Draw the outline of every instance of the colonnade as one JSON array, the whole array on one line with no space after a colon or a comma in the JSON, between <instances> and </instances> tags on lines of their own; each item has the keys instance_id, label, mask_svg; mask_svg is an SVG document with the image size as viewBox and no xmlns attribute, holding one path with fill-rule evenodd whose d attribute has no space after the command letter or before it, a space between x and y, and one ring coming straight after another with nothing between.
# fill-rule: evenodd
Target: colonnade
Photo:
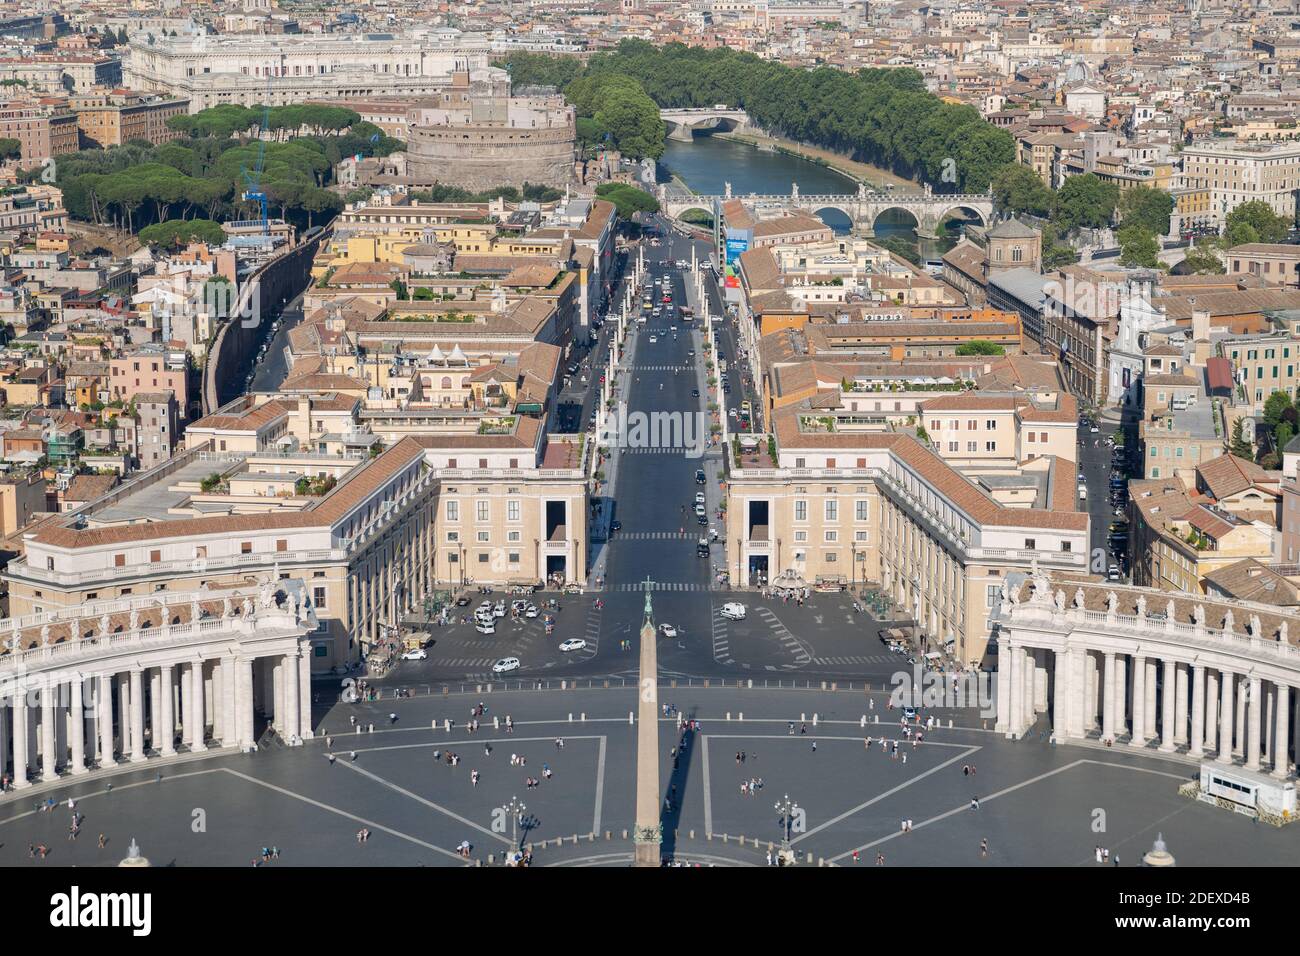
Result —
<instances>
[{"instance_id":1,"label":"colonnade","mask_svg":"<svg viewBox=\"0 0 1300 956\"><path fill-rule=\"evenodd\" d=\"M290 652L260 655L240 654L182 659L164 650L155 656L168 658L152 665L146 656L126 668L41 670L11 681L7 694L0 695L0 766L14 789L115 766L221 747L253 748L256 743L256 716L261 713L284 741L293 745L312 736L310 665L310 641L294 641Z\"/></svg>"}]
</instances>

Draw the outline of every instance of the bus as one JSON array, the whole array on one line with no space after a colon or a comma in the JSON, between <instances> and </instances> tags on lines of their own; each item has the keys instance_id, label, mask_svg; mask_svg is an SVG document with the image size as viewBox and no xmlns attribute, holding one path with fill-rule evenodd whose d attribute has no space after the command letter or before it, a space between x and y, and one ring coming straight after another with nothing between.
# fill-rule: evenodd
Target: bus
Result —
<instances>
[{"instance_id":1,"label":"bus","mask_svg":"<svg viewBox=\"0 0 1300 956\"><path fill-rule=\"evenodd\" d=\"M693 321L694 317L694 312L692 308L685 306L681 306L679 309L679 318L681 322L686 323Z\"/></svg>"}]
</instances>

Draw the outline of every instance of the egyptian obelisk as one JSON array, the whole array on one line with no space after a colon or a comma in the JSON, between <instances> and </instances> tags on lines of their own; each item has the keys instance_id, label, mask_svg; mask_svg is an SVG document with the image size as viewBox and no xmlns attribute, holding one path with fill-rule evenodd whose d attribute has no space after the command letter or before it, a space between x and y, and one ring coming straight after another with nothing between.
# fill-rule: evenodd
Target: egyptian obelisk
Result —
<instances>
[{"instance_id":1,"label":"egyptian obelisk","mask_svg":"<svg viewBox=\"0 0 1300 956\"><path fill-rule=\"evenodd\" d=\"M657 662L656 629L653 621L650 584L647 579L643 625L640 632L640 641L636 805L634 867L660 867L662 832L660 821L660 802L658 732L659 707L657 689Z\"/></svg>"}]
</instances>

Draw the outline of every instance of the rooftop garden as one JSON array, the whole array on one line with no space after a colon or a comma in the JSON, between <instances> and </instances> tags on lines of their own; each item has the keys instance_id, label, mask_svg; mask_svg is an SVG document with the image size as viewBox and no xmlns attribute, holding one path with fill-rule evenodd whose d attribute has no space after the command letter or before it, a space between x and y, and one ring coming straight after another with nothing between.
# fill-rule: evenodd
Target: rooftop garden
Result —
<instances>
[{"instance_id":1,"label":"rooftop garden","mask_svg":"<svg viewBox=\"0 0 1300 956\"><path fill-rule=\"evenodd\" d=\"M897 380L886 382L869 382L861 380L850 381L846 379L841 382L842 392L870 393L925 392L957 392L975 388L974 381L965 380L954 382L921 382L905 380Z\"/></svg>"},{"instance_id":2,"label":"rooftop garden","mask_svg":"<svg viewBox=\"0 0 1300 956\"><path fill-rule=\"evenodd\" d=\"M486 418L481 421L478 430L478 435L507 435L513 433L516 421L515 416Z\"/></svg>"},{"instance_id":3,"label":"rooftop garden","mask_svg":"<svg viewBox=\"0 0 1300 956\"><path fill-rule=\"evenodd\" d=\"M332 474L322 477L300 477L295 484L295 494L299 496L321 497L325 495L336 486L337 480Z\"/></svg>"},{"instance_id":4,"label":"rooftop garden","mask_svg":"<svg viewBox=\"0 0 1300 956\"><path fill-rule=\"evenodd\" d=\"M830 416L800 416L799 421L800 430L806 432L818 432L833 433L837 430L835 417Z\"/></svg>"}]
</instances>

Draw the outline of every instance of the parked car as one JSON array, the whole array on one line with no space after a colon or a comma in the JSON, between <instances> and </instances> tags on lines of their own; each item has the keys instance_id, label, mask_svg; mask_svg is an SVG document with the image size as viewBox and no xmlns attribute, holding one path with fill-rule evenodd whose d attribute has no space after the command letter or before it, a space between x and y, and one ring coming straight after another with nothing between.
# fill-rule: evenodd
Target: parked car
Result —
<instances>
[{"instance_id":1,"label":"parked car","mask_svg":"<svg viewBox=\"0 0 1300 956\"><path fill-rule=\"evenodd\" d=\"M529 603L524 610L524 617L531 619L536 618L539 614L539 609L535 604Z\"/></svg>"},{"instance_id":2,"label":"parked car","mask_svg":"<svg viewBox=\"0 0 1300 956\"><path fill-rule=\"evenodd\" d=\"M475 628L477 632L481 634L490 635L495 633L495 622L480 620L476 622Z\"/></svg>"},{"instance_id":3,"label":"parked car","mask_svg":"<svg viewBox=\"0 0 1300 956\"><path fill-rule=\"evenodd\" d=\"M503 601L498 601L493 610L494 617L499 618L505 617L507 612L505 602Z\"/></svg>"},{"instance_id":4,"label":"parked car","mask_svg":"<svg viewBox=\"0 0 1300 956\"><path fill-rule=\"evenodd\" d=\"M492 665L492 672L498 674L511 672L519 669L521 665L520 660L515 657L507 657L499 660Z\"/></svg>"},{"instance_id":5,"label":"parked car","mask_svg":"<svg viewBox=\"0 0 1300 956\"><path fill-rule=\"evenodd\" d=\"M707 480L706 475L703 469L696 469L695 474L695 482L698 484L705 484Z\"/></svg>"}]
</instances>

